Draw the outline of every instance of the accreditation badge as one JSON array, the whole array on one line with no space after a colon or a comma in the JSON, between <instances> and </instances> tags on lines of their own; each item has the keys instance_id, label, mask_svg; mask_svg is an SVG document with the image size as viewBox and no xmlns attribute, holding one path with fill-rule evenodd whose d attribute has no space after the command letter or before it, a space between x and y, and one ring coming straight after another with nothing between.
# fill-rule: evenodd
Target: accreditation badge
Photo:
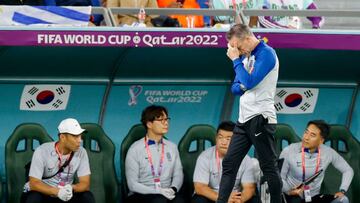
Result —
<instances>
[{"instance_id":1,"label":"accreditation badge","mask_svg":"<svg viewBox=\"0 0 360 203\"><path fill-rule=\"evenodd\" d=\"M154 178L155 188L155 190L160 190L161 186L160 178Z\"/></svg>"},{"instance_id":2,"label":"accreditation badge","mask_svg":"<svg viewBox=\"0 0 360 203\"><path fill-rule=\"evenodd\" d=\"M311 194L310 187L309 185L304 185L304 192L305 202L311 202L312 200Z\"/></svg>"}]
</instances>

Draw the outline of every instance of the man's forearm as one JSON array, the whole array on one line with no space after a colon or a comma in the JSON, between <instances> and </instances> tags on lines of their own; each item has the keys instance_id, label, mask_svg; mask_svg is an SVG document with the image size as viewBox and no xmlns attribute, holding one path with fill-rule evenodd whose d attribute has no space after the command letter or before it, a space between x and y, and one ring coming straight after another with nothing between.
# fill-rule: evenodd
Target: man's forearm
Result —
<instances>
[{"instance_id":1,"label":"man's forearm","mask_svg":"<svg viewBox=\"0 0 360 203\"><path fill-rule=\"evenodd\" d=\"M36 180L34 181L30 180L29 186L30 184L30 190L32 191L36 191L46 195L53 196L57 196L59 189L55 187L50 186L44 183L40 180ZM31 177L30 178L31 180Z\"/></svg>"},{"instance_id":2,"label":"man's forearm","mask_svg":"<svg viewBox=\"0 0 360 203\"><path fill-rule=\"evenodd\" d=\"M82 182L72 185L73 189L73 191L77 193L82 192L89 191L90 187L91 186L87 183L80 183Z\"/></svg>"},{"instance_id":3,"label":"man's forearm","mask_svg":"<svg viewBox=\"0 0 360 203\"><path fill-rule=\"evenodd\" d=\"M253 197L253 194L249 193L242 192L241 194L241 198L243 202L247 202L249 200Z\"/></svg>"},{"instance_id":4,"label":"man's forearm","mask_svg":"<svg viewBox=\"0 0 360 203\"><path fill-rule=\"evenodd\" d=\"M255 186L253 187L249 187L251 186L244 188L241 193L241 198L243 202L245 202L249 200L254 196L255 192Z\"/></svg>"},{"instance_id":5,"label":"man's forearm","mask_svg":"<svg viewBox=\"0 0 360 203\"><path fill-rule=\"evenodd\" d=\"M159 194L158 190L157 190L153 187L147 186L143 184L139 183L135 181L130 181L129 183L128 181L129 190L132 192L143 194Z\"/></svg>"},{"instance_id":6,"label":"man's forearm","mask_svg":"<svg viewBox=\"0 0 360 203\"><path fill-rule=\"evenodd\" d=\"M195 187L195 190L196 194L206 197L208 199L213 200L211 201L216 201L218 197L218 193L207 186L202 186L204 187Z\"/></svg>"}]
</instances>

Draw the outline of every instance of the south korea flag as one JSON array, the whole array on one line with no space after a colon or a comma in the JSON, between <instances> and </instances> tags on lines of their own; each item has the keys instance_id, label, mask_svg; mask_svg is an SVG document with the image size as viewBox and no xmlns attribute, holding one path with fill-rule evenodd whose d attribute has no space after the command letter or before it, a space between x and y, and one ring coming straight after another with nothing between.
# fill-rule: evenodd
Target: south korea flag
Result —
<instances>
[{"instance_id":1,"label":"south korea flag","mask_svg":"<svg viewBox=\"0 0 360 203\"><path fill-rule=\"evenodd\" d=\"M319 90L320 89L314 88L277 88L276 94L275 97L275 106L277 113L282 114L302 114L313 113L314 110L316 106Z\"/></svg>"},{"instance_id":2,"label":"south korea flag","mask_svg":"<svg viewBox=\"0 0 360 203\"><path fill-rule=\"evenodd\" d=\"M70 85L25 85L22 94L20 104L20 110L35 111L46 111L65 110L67 105L70 93L71 87Z\"/></svg>"}]
</instances>

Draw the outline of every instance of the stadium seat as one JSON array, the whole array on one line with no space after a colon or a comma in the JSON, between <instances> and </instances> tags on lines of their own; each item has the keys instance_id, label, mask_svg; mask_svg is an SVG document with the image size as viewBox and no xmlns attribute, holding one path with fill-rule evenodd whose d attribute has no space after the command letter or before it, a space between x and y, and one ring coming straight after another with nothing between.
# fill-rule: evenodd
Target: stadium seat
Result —
<instances>
[{"instance_id":1,"label":"stadium seat","mask_svg":"<svg viewBox=\"0 0 360 203\"><path fill-rule=\"evenodd\" d=\"M291 126L286 124L277 124L276 127L275 137L276 149L277 154L280 155L281 151L288 145L289 145L292 143L298 142L302 140L296 135L296 134ZM284 141L287 142L285 145Z\"/></svg>"},{"instance_id":2,"label":"stadium seat","mask_svg":"<svg viewBox=\"0 0 360 203\"><path fill-rule=\"evenodd\" d=\"M201 124L197 124L199 125L194 125L190 127L180 141L178 147L180 155L184 173L184 182L181 191L186 196L184 196L187 200L191 199L191 195L193 194L193 174L196 163L198 157L206 148L206 141L209 141L212 146L216 144L215 138L216 134L216 129L209 125ZM194 141L196 145L196 149L191 149L192 144Z\"/></svg>"},{"instance_id":3,"label":"stadium seat","mask_svg":"<svg viewBox=\"0 0 360 203\"><path fill-rule=\"evenodd\" d=\"M47 142L51 142L52 139L41 125L36 123L24 123L17 126L13 133L8 139L6 143L5 150L6 167L7 189L8 197L7 202L12 203L18 203L25 183L25 165L31 161L33 153L36 147L41 144Z\"/></svg>"},{"instance_id":4,"label":"stadium seat","mask_svg":"<svg viewBox=\"0 0 360 203\"><path fill-rule=\"evenodd\" d=\"M142 138L146 135L146 131L145 127L141 124L135 124L129 131L127 135L123 140L121 146L120 153L120 157L121 177L121 199L124 201L128 194L129 190L128 190L126 178L125 173L125 160L127 152L131 145L136 141Z\"/></svg>"},{"instance_id":5,"label":"stadium seat","mask_svg":"<svg viewBox=\"0 0 360 203\"><path fill-rule=\"evenodd\" d=\"M351 184L349 189L346 195L349 197L350 202L360 202L360 186L359 184L360 180L360 163L359 159L360 155L360 147L359 142L355 139L350 131L345 126L341 125L331 125L330 134L329 138L325 142L325 144L328 144L344 158L354 170L354 177ZM326 171L324 180L321 189L321 193L333 194L339 191L339 187L341 183L342 174L331 165Z\"/></svg>"},{"instance_id":6,"label":"stadium seat","mask_svg":"<svg viewBox=\"0 0 360 203\"><path fill-rule=\"evenodd\" d=\"M93 123L82 123L81 126L88 131L83 136L83 143L84 147L87 151L90 163L91 173L91 185L90 190L94 195L96 202L103 203L113 203L118 202L118 186L114 163L115 147L113 143L103 130L102 127L97 124Z\"/></svg>"},{"instance_id":7,"label":"stadium seat","mask_svg":"<svg viewBox=\"0 0 360 203\"><path fill-rule=\"evenodd\" d=\"M287 146L293 143L300 142L301 140L296 134L292 127L290 125L286 124L277 124L276 126L276 130L274 135L275 141L275 149L278 156L279 156L282 150ZM258 158L257 157L256 150L255 153L254 157Z\"/></svg>"},{"instance_id":8,"label":"stadium seat","mask_svg":"<svg viewBox=\"0 0 360 203\"><path fill-rule=\"evenodd\" d=\"M287 146L293 143L295 143L301 141L301 140L296 134L291 126L287 124L277 124L276 127L276 131L274 136L275 140L276 150L277 155L279 156L282 150ZM265 184L264 185L265 181L263 174L262 173L260 180L260 198L262 202L266 202L270 200L270 196L267 183ZM281 169L282 164L281 160L278 160L278 166L280 171L281 171L280 167Z\"/></svg>"}]
</instances>

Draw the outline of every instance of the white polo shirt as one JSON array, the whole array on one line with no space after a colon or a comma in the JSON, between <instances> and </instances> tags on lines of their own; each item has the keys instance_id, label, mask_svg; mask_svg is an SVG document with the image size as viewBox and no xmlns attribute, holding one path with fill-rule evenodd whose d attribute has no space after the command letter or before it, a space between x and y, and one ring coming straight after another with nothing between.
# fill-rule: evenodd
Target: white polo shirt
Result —
<instances>
[{"instance_id":1,"label":"white polo shirt","mask_svg":"<svg viewBox=\"0 0 360 203\"><path fill-rule=\"evenodd\" d=\"M202 152L199 156L197 160L196 165L193 176L193 182L196 182L206 184L212 189L217 192L219 191L219 187L222 173L222 159L220 159L220 171L217 164L216 155L216 145ZM255 175L256 171L260 171L260 168L256 169L255 165L251 158L247 154L243 160L240 166L238 171L233 189L233 191L239 191L241 184L248 183L256 183L256 179Z\"/></svg>"}]
</instances>

